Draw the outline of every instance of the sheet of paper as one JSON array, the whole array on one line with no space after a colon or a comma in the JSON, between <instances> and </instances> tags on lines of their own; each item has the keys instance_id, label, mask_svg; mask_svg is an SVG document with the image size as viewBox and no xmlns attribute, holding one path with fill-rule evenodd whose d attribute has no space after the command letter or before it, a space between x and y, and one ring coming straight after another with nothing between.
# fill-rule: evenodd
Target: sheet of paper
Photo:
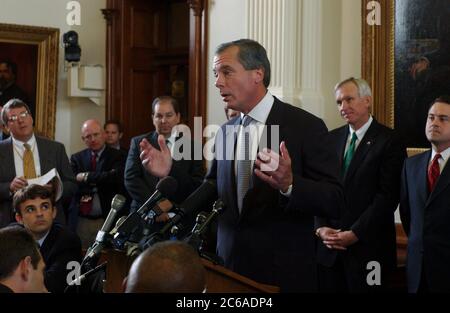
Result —
<instances>
[{"instance_id":1,"label":"sheet of paper","mask_svg":"<svg viewBox=\"0 0 450 313\"><path fill-rule=\"evenodd\" d=\"M55 185L54 190L56 190L55 199L55 201L57 201L61 198L63 190L63 186L62 181L56 168L53 168L44 175L33 179L27 179L28 185L35 184L42 185L42 186L46 185L50 183L54 185Z\"/></svg>"}]
</instances>

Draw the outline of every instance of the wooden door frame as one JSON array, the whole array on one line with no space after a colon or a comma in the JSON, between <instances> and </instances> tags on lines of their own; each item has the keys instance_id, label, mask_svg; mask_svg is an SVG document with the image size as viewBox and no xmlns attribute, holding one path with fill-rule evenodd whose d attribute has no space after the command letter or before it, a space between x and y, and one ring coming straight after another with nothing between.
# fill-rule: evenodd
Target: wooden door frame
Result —
<instances>
[{"instance_id":1,"label":"wooden door frame","mask_svg":"<svg viewBox=\"0 0 450 313\"><path fill-rule=\"evenodd\" d=\"M206 123L206 87L207 75L208 23L208 0L186 0L190 8L189 68L189 92L187 114L186 118L188 125L192 128L194 125L193 121L195 116L201 116L203 125ZM120 45L120 39L117 35L119 26L114 21L119 18L118 10L114 9L118 7L118 0L107 0L107 8L102 10L102 12L107 22L107 37L106 65L107 69L106 74L106 119L116 119L121 116L121 112L116 112L121 108L113 106L114 89L116 85L115 81L120 78L117 74L115 69L117 54L111 44Z\"/></svg>"}]
</instances>

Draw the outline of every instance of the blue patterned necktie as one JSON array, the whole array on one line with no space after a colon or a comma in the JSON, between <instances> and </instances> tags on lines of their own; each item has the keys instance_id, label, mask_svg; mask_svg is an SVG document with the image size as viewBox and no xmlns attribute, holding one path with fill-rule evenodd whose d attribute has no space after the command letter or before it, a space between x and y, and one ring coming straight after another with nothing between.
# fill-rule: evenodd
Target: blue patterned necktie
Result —
<instances>
[{"instance_id":1,"label":"blue patterned necktie","mask_svg":"<svg viewBox=\"0 0 450 313\"><path fill-rule=\"evenodd\" d=\"M236 179L237 193L237 201L239 212L242 210L243 202L244 197L248 190L251 174L250 144L249 125L253 119L249 116L245 115L241 123L241 133L239 137L240 143L239 147L240 149L239 151L240 159L237 160L237 175Z\"/></svg>"}]
</instances>

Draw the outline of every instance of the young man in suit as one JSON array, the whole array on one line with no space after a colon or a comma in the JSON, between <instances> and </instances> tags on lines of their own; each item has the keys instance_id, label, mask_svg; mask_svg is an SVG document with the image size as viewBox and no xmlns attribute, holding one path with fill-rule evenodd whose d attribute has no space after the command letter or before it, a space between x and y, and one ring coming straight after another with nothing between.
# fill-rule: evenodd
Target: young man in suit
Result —
<instances>
[{"instance_id":1,"label":"young man in suit","mask_svg":"<svg viewBox=\"0 0 450 313\"><path fill-rule=\"evenodd\" d=\"M167 176L172 176L177 180L178 186L175 197L172 200L176 203L182 203L190 193L191 193L201 184L205 172L202 159L196 160L194 157L194 146L193 142L190 138L186 141L181 134L175 131L176 127L180 122L181 117L178 102L173 97L167 96L162 96L155 99L152 104L152 118L155 131L135 137L132 139L125 170L125 185L133 200L131 206L132 211L136 210L152 195L159 180ZM145 142L156 149L162 149L167 152L170 157L170 166L164 171L149 173L141 163L140 156L141 151L140 142ZM177 147L179 140L191 145L188 157L174 155L177 151Z\"/></svg>"},{"instance_id":2,"label":"young man in suit","mask_svg":"<svg viewBox=\"0 0 450 313\"><path fill-rule=\"evenodd\" d=\"M56 168L63 183L63 194L61 200L57 202L59 207L57 219L60 223L65 223L64 211L63 207L70 202L70 200L76 189L75 179L63 144L38 136L34 135L33 120L29 107L22 101L18 99L11 99L4 107L1 114L1 118L10 131L11 137L0 142L0 227L6 226L14 220L13 212L11 203L13 194L18 190L28 185L27 179L34 178L45 174L51 169Z\"/></svg>"},{"instance_id":3,"label":"young man in suit","mask_svg":"<svg viewBox=\"0 0 450 313\"><path fill-rule=\"evenodd\" d=\"M217 183L217 193L227 206L218 219L217 252L224 259L226 267L243 275L262 283L280 286L282 291L317 291L316 257L314 229L314 215L338 218L343 204L342 188L339 182L337 161L327 143L328 131L322 120L307 112L283 102L271 95L267 88L270 82L270 64L265 49L257 42L246 38L220 45L216 50L214 64L215 83L227 107L241 112L240 117L232 119L222 126L220 135L216 135L215 148L216 154L207 178ZM141 156L147 170L152 171L161 166L167 158L167 153L157 151L142 143L143 152ZM258 137L258 128L262 131ZM243 128L238 127L242 122Z\"/></svg>"},{"instance_id":4,"label":"young man in suit","mask_svg":"<svg viewBox=\"0 0 450 313\"><path fill-rule=\"evenodd\" d=\"M45 263L39 251L39 248L32 235L26 230L18 226L11 226L0 229L0 293L40 293L47 292L44 283L44 273Z\"/></svg>"},{"instance_id":5,"label":"young man in suit","mask_svg":"<svg viewBox=\"0 0 450 313\"><path fill-rule=\"evenodd\" d=\"M330 137L335 153L341 163L341 173L346 201L346 209L339 220L316 218L316 233L320 240L318 251L320 291L337 292L365 292L386 287L390 274L396 265L396 240L394 215L399 199L401 169L406 155L406 149L393 130L378 123L371 115L372 96L370 86L362 79L349 78L336 85L335 90L336 101L339 112L347 124L330 132ZM366 266L372 261L378 262L381 269L381 285L370 286L366 280L369 271Z\"/></svg>"},{"instance_id":6,"label":"young man in suit","mask_svg":"<svg viewBox=\"0 0 450 313\"><path fill-rule=\"evenodd\" d=\"M120 145L120 141L123 135L122 127L120 122L117 120L109 120L104 123L104 129L106 136L106 143L107 145L120 151L124 154L126 160L126 158L128 153L128 149L123 147Z\"/></svg>"},{"instance_id":7,"label":"young man in suit","mask_svg":"<svg viewBox=\"0 0 450 313\"><path fill-rule=\"evenodd\" d=\"M15 193L13 200L13 205L17 222L25 227L33 236L40 248L40 251L46 265L45 272L45 285L50 292L63 293L67 285L67 276L70 272L67 268L67 264L72 261L81 262L81 243L79 238L60 224L54 222L56 215L55 199L51 190L47 187L33 184L26 187Z\"/></svg>"},{"instance_id":8,"label":"young man in suit","mask_svg":"<svg viewBox=\"0 0 450 313\"><path fill-rule=\"evenodd\" d=\"M72 202L70 223L71 229L76 230L82 241L83 248L89 247L95 239L97 233L101 228L110 210L113 197L117 194L126 195L123 183L123 177L125 162L124 155L118 150L107 146L105 142L106 136L102 126L99 121L90 119L84 122L81 129L82 138L87 148L72 155L70 161L74 173L78 184L78 190Z\"/></svg>"},{"instance_id":9,"label":"young man in suit","mask_svg":"<svg viewBox=\"0 0 450 313\"><path fill-rule=\"evenodd\" d=\"M408 237L407 274L408 291L412 293L423 292L450 292L450 270L449 266L450 262L450 169L448 162L450 155L450 96L442 96L434 100L429 110L425 130L426 136L431 145L431 150L414 156L407 159L403 168L401 189L400 212L404 229Z\"/></svg>"}]
</instances>

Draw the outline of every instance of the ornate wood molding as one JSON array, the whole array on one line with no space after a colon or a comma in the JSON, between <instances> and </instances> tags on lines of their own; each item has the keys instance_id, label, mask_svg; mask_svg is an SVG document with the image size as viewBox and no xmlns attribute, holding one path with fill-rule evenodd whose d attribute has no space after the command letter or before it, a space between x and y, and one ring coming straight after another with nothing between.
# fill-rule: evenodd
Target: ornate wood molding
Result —
<instances>
[{"instance_id":1,"label":"ornate wood molding","mask_svg":"<svg viewBox=\"0 0 450 313\"><path fill-rule=\"evenodd\" d=\"M56 113L57 91L58 60L59 40L59 29L42 27L8 24L0 24L0 41L6 42L36 45L38 50L37 78L36 95L35 103L36 107L35 118L35 133L54 140L55 131Z\"/></svg>"},{"instance_id":2,"label":"ornate wood molding","mask_svg":"<svg viewBox=\"0 0 450 313\"><path fill-rule=\"evenodd\" d=\"M379 122L393 128L394 126L394 35L395 1L389 0L380 0L381 10L381 25L368 25L366 18L368 13L367 6L370 0L362 0L362 77L368 82L372 89L373 95L373 113Z\"/></svg>"}]
</instances>

